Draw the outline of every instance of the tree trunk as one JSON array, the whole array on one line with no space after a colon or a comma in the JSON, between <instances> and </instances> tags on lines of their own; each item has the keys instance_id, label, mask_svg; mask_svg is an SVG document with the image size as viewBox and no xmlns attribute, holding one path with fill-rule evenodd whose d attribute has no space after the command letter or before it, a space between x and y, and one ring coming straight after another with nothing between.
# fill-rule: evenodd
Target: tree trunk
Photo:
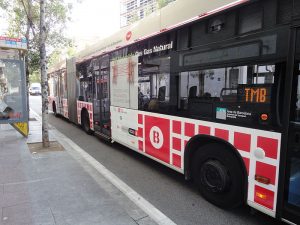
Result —
<instances>
[{"instance_id":1,"label":"tree trunk","mask_svg":"<svg viewBox=\"0 0 300 225\"><path fill-rule=\"evenodd\" d=\"M50 145L49 141L48 124L48 88L47 69L46 48L45 43L46 39L46 35L45 14L45 8L46 0L40 0L40 61L41 75L42 97L42 135L43 147L49 147Z\"/></svg>"}]
</instances>

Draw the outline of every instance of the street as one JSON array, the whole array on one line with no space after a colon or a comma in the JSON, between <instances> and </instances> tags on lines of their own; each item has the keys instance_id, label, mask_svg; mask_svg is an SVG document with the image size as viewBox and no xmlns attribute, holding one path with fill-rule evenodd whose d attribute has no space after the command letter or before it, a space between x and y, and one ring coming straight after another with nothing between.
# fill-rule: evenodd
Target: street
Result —
<instances>
[{"instance_id":1,"label":"street","mask_svg":"<svg viewBox=\"0 0 300 225\"><path fill-rule=\"evenodd\" d=\"M83 149L133 189L141 195L176 223L184 225L201 224L227 225L240 224L279 224L281 223L272 218L257 212L253 215L249 207L245 206L234 210L228 211L223 210L212 205L202 198L195 187L192 182L187 182L182 175L141 155L129 149L118 144L111 144L99 139L92 135L88 135L77 126L60 117L55 117L53 113L49 113L49 123L59 131L72 140ZM41 116L41 96L30 96L30 108Z\"/></svg>"}]
</instances>

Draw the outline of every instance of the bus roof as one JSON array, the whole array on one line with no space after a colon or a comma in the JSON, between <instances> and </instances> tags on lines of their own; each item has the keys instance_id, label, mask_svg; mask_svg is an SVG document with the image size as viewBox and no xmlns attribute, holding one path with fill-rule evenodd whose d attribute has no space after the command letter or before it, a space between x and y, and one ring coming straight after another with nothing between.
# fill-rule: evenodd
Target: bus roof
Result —
<instances>
[{"instance_id":1,"label":"bus roof","mask_svg":"<svg viewBox=\"0 0 300 225\"><path fill-rule=\"evenodd\" d=\"M208 16L224 10L249 1L250 0L178 0L155 12L137 22L120 30L114 34L91 45L76 55L77 61L78 62L115 50L122 47L158 34L162 33L190 22L195 21Z\"/></svg>"},{"instance_id":2,"label":"bus roof","mask_svg":"<svg viewBox=\"0 0 300 225\"><path fill-rule=\"evenodd\" d=\"M114 34L106 38L97 41L75 55L76 61L78 63L115 50L153 36L168 31L186 24L206 17L230 8L251 1L249 0L177 0L158 10L146 17L132 24L121 29ZM65 67L65 61L59 63L50 70L53 71L62 69L62 63Z\"/></svg>"}]
</instances>

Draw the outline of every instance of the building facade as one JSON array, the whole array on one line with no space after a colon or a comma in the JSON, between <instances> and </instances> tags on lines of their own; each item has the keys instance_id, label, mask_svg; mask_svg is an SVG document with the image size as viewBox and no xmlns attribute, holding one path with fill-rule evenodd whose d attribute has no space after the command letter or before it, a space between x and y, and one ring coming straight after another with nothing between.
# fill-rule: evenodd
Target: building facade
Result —
<instances>
[{"instance_id":1,"label":"building facade","mask_svg":"<svg viewBox=\"0 0 300 225\"><path fill-rule=\"evenodd\" d=\"M141 19L155 11L160 8L165 6L171 2L176 1L174 0L120 0L120 27L123 27L132 24L132 23Z\"/></svg>"}]
</instances>

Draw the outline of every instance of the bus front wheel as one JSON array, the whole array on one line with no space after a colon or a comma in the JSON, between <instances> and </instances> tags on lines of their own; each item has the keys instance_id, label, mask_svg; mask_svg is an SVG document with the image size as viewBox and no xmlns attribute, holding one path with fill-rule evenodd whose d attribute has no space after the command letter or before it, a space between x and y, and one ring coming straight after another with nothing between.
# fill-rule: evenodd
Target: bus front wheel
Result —
<instances>
[{"instance_id":1,"label":"bus front wheel","mask_svg":"<svg viewBox=\"0 0 300 225\"><path fill-rule=\"evenodd\" d=\"M219 144L210 144L200 148L195 154L193 158L192 171L192 175L195 182L201 194L205 199L221 208L228 209L237 207L243 203L244 195L244 180L243 171L239 161L232 151Z\"/></svg>"}]
</instances>

